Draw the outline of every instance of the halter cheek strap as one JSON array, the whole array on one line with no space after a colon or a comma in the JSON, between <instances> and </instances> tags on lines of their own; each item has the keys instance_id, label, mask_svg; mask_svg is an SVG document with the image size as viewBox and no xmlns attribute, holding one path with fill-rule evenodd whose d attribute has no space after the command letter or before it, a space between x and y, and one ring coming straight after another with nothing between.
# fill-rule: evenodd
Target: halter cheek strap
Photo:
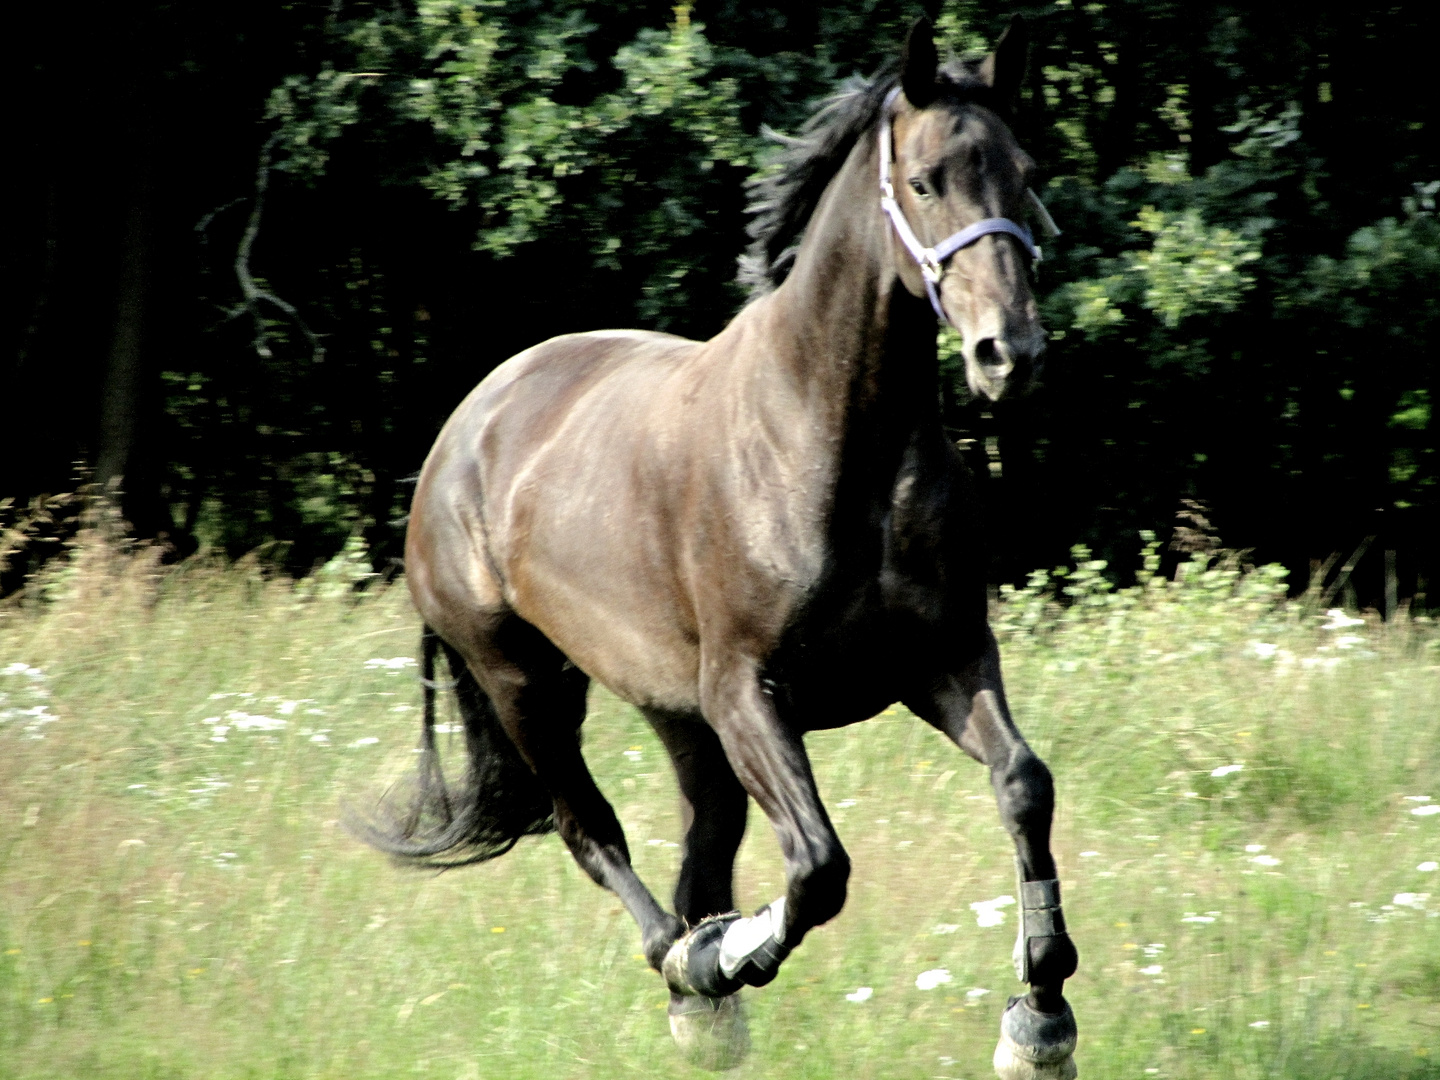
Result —
<instances>
[{"instance_id":1,"label":"halter cheek strap","mask_svg":"<svg viewBox=\"0 0 1440 1080\"><path fill-rule=\"evenodd\" d=\"M938 287L944 272L944 263L951 256L986 235L1007 234L1019 239L1034 262L1041 261L1041 250L1034 242L1032 231L1026 226L1004 217L982 219L947 237L930 248L922 244L906 219L896 199L891 179L893 108L900 92L898 86L887 96L882 121L879 125L879 160L880 206L891 221L900 240L920 268L932 307L941 322L949 322L940 303ZM1051 235L1058 235L1059 231L1033 191L1026 190L1029 200L1038 210L1042 223Z\"/></svg>"}]
</instances>

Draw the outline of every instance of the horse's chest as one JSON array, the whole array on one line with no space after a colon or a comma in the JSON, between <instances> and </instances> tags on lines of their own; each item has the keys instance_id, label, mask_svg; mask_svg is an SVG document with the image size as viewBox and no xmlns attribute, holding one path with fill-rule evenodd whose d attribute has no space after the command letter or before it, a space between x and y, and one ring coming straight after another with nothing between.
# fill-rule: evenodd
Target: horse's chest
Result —
<instances>
[{"instance_id":1,"label":"horse's chest","mask_svg":"<svg viewBox=\"0 0 1440 1080\"><path fill-rule=\"evenodd\" d=\"M865 718L901 697L938 655L970 647L983 633L985 614L983 555L973 549L968 476L957 473L949 460L911 453L883 497L876 498L849 526L831 531L825 569L792 619L766 667L777 697L806 728L837 726Z\"/></svg>"}]
</instances>

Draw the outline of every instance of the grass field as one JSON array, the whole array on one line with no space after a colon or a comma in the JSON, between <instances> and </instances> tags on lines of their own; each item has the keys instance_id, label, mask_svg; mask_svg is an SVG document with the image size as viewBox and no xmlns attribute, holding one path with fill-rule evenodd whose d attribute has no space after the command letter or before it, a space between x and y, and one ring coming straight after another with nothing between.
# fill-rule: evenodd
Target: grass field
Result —
<instances>
[{"instance_id":1,"label":"grass field","mask_svg":"<svg viewBox=\"0 0 1440 1080\"><path fill-rule=\"evenodd\" d=\"M495 863L439 875L402 871L337 828L345 800L366 801L410 768L419 725L415 619L402 586L351 597L342 587L266 580L255 567L191 564L166 572L87 539L70 565L0 617L0 1077L699 1077L672 1050L660 980L638 957L638 934L615 900L582 876L555 836L529 840ZM1084 560L1068 577L1002 596L996 615L1015 715L1056 774L1059 797L1055 848L1082 967L1067 989L1079 1022L1082 1077L1440 1078L1440 640L1426 622L1348 624L1277 597L1274 575L1218 568L1116 594ZM898 708L867 723L809 739L819 784L855 863L847 908L812 935L770 987L747 996L755 1050L737 1077L985 1078L1012 975L1014 912L1012 858L981 769ZM597 689L586 728L588 761L624 822L641 876L667 895L679 856L673 780L657 743L634 711ZM738 872L739 899L749 909L780 895L784 873L765 821L754 814ZM1062 612L1046 597L1058 584L1074 603Z\"/></svg>"}]
</instances>

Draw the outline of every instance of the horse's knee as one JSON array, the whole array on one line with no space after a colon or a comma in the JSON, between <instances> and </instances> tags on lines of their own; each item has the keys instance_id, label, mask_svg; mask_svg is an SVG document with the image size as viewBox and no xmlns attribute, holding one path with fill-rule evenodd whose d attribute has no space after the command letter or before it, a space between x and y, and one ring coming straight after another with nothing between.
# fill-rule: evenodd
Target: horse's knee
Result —
<instances>
[{"instance_id":1,"label":"horse's knee","mask_svg":"<svg viewBox=\"0 0 1440 1080\"><path fill-rule=\"evenodd\" d=\"M828 921L840 912L846 900L851 864L848 855L836 839L816 851L808 852L805 858L791 861L789 894L792 911L786 942L792 949L810 928Z\"/></svg>"},{"instance_id":2,"label":"horse's knee","mask_svg":"<svg viewBox=\"0 0 1440 1080\"><path fill-rule=\"evenodd\" d=\"M1036 829L1048 830L1052 820L1054 804L1054 784L1052 775L1045 763L1027 749L1004 766L994 770L993 779L1000 814L1006 826L1012 833L1029 834Z\"/></svg>"}]
</instances>

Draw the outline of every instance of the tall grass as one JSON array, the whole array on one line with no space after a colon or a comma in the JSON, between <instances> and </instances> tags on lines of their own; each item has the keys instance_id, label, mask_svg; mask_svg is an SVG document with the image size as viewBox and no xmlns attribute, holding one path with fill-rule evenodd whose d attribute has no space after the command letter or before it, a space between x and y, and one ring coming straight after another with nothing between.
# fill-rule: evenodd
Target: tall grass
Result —
<instances>
[{"instance_id":1,"label":"tall grass","mask_svg":"<svg viewBox=\"0 0 1440 1080\"><path fill-rule=\"evenodd\" d=\"M85 536L69 561L0 615L0 1077L698 1077L671 1048L660 981L640 959L637 933L617 902L580 873L555 836L530 840L493 864L437 875L401 871L336 828L345 801L371 798L411 767L420 700L411 665L419 628L402 587L352 594L344 561L310 584L267 579L258 567L191 563L169 570ZM1060 796L1055 845L1082 967L1068 989L1082 1029L1077 1062L1088 1077L1440 1077L1440 813L1440 701L1440 649L1428 623L1341 620L1284 600L1273 570L1194 562L1173 582L1145 571L1137 588L1116 592L1081 551L1076 568L1003 594L995 612L1015 715L1056 774ZM748 996L755 1049L741 1077L985 1078L1005 997L1018 990L1009 963L1015 908L989 902L1015 893L1010 851L982 770L901 709L809 739L816 775L855 865L846 911L807 940L772 986ZM586 728L586 756L626 827L640 874L663 894L674 878L679 828L669 764L635 712L596 690ZM764 820L754 815L737 876L747 909L781 893L784 872ZM940 968L950 977L923 991L915 977Z\"/></svg>"}]
</instances>

